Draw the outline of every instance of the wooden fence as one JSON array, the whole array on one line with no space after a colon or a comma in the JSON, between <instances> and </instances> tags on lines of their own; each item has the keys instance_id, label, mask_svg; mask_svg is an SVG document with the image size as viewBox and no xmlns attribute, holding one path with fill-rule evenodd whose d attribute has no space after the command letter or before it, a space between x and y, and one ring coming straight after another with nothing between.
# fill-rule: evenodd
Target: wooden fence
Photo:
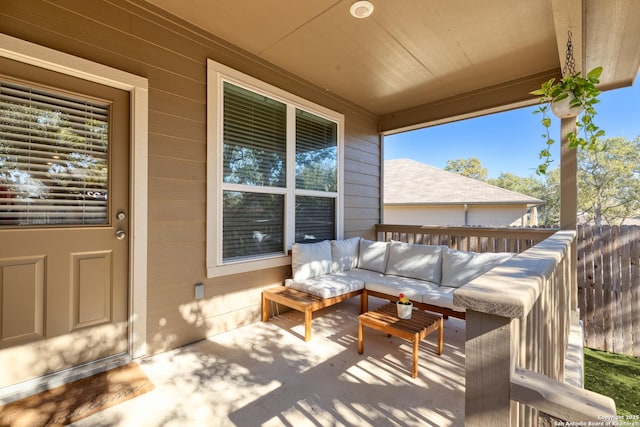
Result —
<instances>
[{"instance_id":1,"label":"wooden fence","mask_svg":"<svg viewBox=\"0 0 640 427\"><path fill-rule=\"evenodd\" d=\"M640 226L599 226L579 225L577 234L578 284L578 295L581 321L584 321L585 345L592 348L640 357Z\"/></svg>"}]
</instances>

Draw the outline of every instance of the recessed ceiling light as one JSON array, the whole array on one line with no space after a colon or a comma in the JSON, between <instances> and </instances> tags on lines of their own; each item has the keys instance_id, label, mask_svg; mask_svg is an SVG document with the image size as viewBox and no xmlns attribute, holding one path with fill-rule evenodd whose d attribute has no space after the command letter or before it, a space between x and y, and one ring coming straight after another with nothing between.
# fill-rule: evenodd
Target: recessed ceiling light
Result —
<instances>
[{"instance_id":1,"label":"recessed ceiling light","mask_svg":"<svg viewBox=\"0 0 640 427\"><path fill-rule=\"evenodd\" d=\"M356 18L365 18L370 16L373 12L374 8L373 4L369 1L358 1L353 3L350 9L351 15Z\"/></svg>"}]
</instances>

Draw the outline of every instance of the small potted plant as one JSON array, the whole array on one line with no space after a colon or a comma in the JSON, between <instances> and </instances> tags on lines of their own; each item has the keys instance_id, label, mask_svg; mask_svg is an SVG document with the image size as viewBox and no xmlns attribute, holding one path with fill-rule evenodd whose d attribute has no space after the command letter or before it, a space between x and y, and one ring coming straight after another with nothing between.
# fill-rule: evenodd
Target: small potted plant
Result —
<instances>
[{"instance_id":1,"label":"small potted plant","mask_svg":"<svg viewBox=\"0 0 640 427\"><path fill-rule=\"evenodd\" d=\"M397 311L399 319L410 319L413 307L412 302L402 293L399 294L399 299L397 302Z\"/></svg>"},{"instance_id":2,"label":"small potted plant","mask_svg":"<svg viewBox=\"0 0 640 427\"><path fill-rule=\"evenodd\" d=\"M551 119L548 114L550 110L557 116L561 118L580 116L576 123L576 131L567 133L570 148L585 148L591 150L601 149L597 139L604 136L604 131L594 124L593 119L596 114L595 104L599 102L598 96L601 92L596 88L602 71L602 67L595 67L583 78L580 73L569 74L558 81L553 78L541 85L540 89L530 92L533 95L540 96L541 105L535 110L533 114L542 114L541 122L546 131L542 136L547 146L540 153L540 157L544 162L538 166L536 173L540 175L545 175L551 162L550 146L556 142L550 136L549 130L551 125Z\"/></svg>"}]
</instances>

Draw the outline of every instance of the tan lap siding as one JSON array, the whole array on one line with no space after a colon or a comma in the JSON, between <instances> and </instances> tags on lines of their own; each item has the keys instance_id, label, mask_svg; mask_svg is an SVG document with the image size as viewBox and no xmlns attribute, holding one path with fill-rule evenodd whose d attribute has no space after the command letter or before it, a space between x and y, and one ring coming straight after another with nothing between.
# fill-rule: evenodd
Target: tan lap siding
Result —
<instances>
[{"instance_id":1,"label":"tan lap siding","mask_svg":"<svg viewBox=\"0 0 640 427\"><path fill-rule=\"evenodd\" d=\"M375 233L371 225L380 222L382 204L380 197L380 166L382 162L382 155L379 135L367 133L367 129L371 129L376 124L363 119L364 120L353 120L346 125L345 168L344 174L345 192L345 237L359 236L375 240Z\"/></svg>"},{"instance_id":2,"label":"tan lap siding","mask_svg":"<svg viewBox=\"0 0 640 427\"><path fill-rule=\"evenodd\" d=\"M292 76L244 53L235 51L226 43L184 22L168 20L166 13L140 1L78 1L2 0L0 4L0 32L148 78L149 84L149 146L148 287L147 338L150 354L178 346L258 320L260 313L260 291L265 287L281 283L290 272L288 267L206 280L205 263L206 174L206 59L211 58L345 115L345 234L373 236L373 227L380 219L379 185L381 156L376 118ZM196 282L205 282L205 300L194 302L194 286Z\"/></svg>"}]
</instances>

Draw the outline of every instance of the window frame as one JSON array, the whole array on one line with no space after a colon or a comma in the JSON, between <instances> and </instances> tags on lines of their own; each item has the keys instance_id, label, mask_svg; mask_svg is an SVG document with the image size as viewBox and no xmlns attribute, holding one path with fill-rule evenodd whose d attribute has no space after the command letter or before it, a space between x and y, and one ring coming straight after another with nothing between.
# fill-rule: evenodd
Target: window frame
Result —
<instances>
[{"instance_id":1,"label":"window frame","mask_svg":"<svg viewBox=\"0 0 640 427\"><path fill-rule=\"evenodd\" d=\"M295 196L328 197L336 200L335 234L338 239L343 237L344 201L344 115L207 58L207 199L206 222L206 255L207 277L216 277L288 265L292 262L288 253L295 239ZM286 104L287 111L286 184L285 188L269 187L253 187L223 182L222 152L223 146L223 85L224 81ZM224 190L262 192L272 194L284 194L285 199L284 234L284 245L282 253L243 258L239 260L224 261L222 257L222 226L223 194ZM296 109L302 110L337 124L337 192L296 189L295 150Z\"/></svg>"}]
</instances>

